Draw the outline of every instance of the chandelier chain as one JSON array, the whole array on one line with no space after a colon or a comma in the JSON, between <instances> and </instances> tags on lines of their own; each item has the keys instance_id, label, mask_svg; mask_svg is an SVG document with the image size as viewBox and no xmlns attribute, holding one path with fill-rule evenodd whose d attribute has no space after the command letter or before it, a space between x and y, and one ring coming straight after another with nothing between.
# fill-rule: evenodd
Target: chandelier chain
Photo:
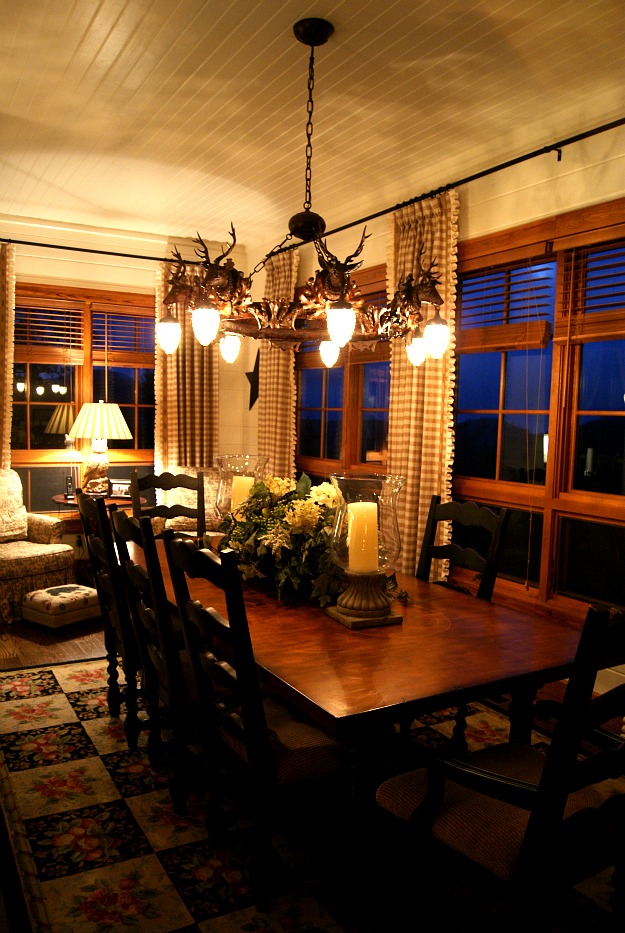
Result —
<instances>
[{"instance_id":1,"label":"chandelier chain","mask_svg":"<svg viewBox=\"0 0 625 933\"><path fill-rule=\"evenodd\" d=\"M249 276L249 281L251 281L255 274L262 270L270 258L274 255L281 252L287 243L293 238L293 234L289 233L285 236L282 242L273 247L266 256L255 265Z\"/></svg>"},{"instance_id":2,"label":"chandelier chain","mask_svg":"<svg viewBox=\"0 0 625 933\"><path fill-rule=\"evenodd\" d=\"M306 159L305 182L305 198L303 206L305 210L310 210L312 205L311 194L311 190L312 170L311 166L313 149L312 148L313 122L314 100L313 96L314 88L314 46L312 46L309 64L308 90L307 113L308 117L306 125L306 146L305 151Z\"/></svg>"}]
</instances>

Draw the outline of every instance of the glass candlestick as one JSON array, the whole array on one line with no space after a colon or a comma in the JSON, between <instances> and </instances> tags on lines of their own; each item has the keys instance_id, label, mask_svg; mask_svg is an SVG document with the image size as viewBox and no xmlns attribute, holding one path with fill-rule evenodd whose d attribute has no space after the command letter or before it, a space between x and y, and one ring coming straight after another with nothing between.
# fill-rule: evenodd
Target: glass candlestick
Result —
<instances>
[{"instance_id":1,"label":"glass candlestick","mask_svg":"<svg viewBox=\"0 0 625 933\"><path fill-rule=\"evenodd\" d=\"M216 508L219 514L223 518L231 512L236 510L241 503L248 495L253 485L264 478L268 460L266 456L236 454L216 457L215 462L219 472L219 478L216 499Z\"/></svg>"},{"instance_id":2,"label":"glass candlestick","mask_svg":"<svg viewBox=\"0 0 625 933\"><path fill-rule=\"evenodd\" d=\"M338 492L338 505L331 540L331 555L334 561L345 570L348 582L347 588L338 598L337 605L326 610L331 617L350 628L359 628L400 623L403 617L391 611L392 597L387 594L385 582L389 573L393 572L401 550L401 543L396 509L398 495L406 480L403 476L378 474L360 475L331 474L331 480Z\"/></svg>"}]
</instances>

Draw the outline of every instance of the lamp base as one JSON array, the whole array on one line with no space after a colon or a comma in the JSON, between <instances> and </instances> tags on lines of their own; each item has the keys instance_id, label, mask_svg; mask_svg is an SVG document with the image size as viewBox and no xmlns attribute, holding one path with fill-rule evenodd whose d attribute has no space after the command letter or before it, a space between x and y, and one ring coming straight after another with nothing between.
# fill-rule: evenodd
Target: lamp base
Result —
<instances>
[{"instance_id":1,"label":"lamp base","mask_svg":"<svg viewBox=\"0 0 625 933\"><path fill-rule=\"evenodd\" d=\"M108 474L109 464L106 441L93 439L91 451L87 455L83 464L82 485L82 491L86 494L92 496L107 496L109 492L109 485Z\"/></svg>"},{"instance_id":2,"label":"lamp base","mask_svg":"<svg viewBox=\"0 0 625 933\"><path fill-rule=\"evenodd\" d=\"M327 607L326 613L332 618L349 628L356 629L401 623L403 620L401 615L391 612L392 599L385 591L386 576L382 573L366 574L354 574L347 572L348 588L339 596L336 607Z\"/></svg>"}]
</instances>

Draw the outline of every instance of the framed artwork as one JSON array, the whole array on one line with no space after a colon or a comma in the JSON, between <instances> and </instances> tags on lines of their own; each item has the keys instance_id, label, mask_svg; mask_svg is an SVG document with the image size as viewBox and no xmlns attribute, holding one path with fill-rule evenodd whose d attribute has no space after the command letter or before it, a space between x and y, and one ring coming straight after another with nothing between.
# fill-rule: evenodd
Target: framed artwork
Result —
<instances>
[{"instance_id":1,"label":"framed artwork","mask_svg":"<svg viewBox=\"0 0 625 933\"><path fill-rule=\"evenodd\" d=\"M130 498L130 480L112 480L110 483L110 491L109 496L112 498Z\"/></svg>"}]
</instances>

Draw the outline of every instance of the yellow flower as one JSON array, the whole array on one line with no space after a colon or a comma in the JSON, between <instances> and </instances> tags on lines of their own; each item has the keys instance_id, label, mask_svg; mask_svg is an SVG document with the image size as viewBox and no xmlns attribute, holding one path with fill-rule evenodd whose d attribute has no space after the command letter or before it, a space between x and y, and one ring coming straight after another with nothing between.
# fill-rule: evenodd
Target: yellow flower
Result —
<instances>
[{"instance_id":1,"label":"yellow flower","mask_svg":"<svg viewBox=\"0 0 625 933\"><path fill-rule=\"evenodd\" d=\"M307 499L305 500L295 500L285 514L285 520L291 527L291 532L312 533L317 526L320 516L320 508L316 503Z\"/></svg>"},{"instance_id":2,"label":"yellow flower","mask_svg":"<svg viewBox=\"0 0 625 933\"><path fill-rule=\"evenodd\" d=\"M296 485L294 480L286 478L267 476L264 481L264 482L273 497L278 498L295 489Z\"/></svg>"}]
</instances>

